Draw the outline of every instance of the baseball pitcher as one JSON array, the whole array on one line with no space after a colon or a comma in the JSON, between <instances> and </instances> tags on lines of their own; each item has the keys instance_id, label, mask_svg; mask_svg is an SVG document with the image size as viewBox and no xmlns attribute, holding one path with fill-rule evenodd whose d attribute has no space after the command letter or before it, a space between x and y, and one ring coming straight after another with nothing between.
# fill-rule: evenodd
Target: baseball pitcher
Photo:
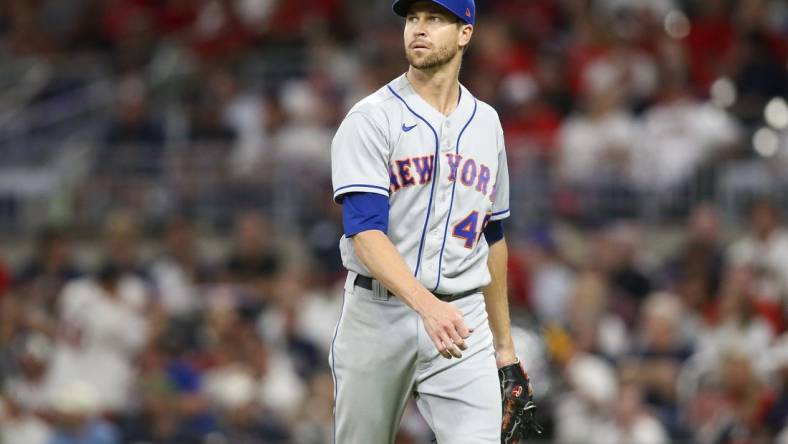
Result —
<instances>
[{"instance_id":1,"label":"baseball pitcher","mask_svg":"<svg viewBox=\"0 0 788 444\"><path fill-rule=\"evenodd\" d=\"M510 331L506 281L507 248L501 221L509 216L509 183L503 133L496 110L475 98L458 80L462 56L472 37L476 16L474 0L394 1L393 11L404 18L404 44L409 70L355 105L343 120L332 142L332 177L335 200L343 206L344 235L339 242L344 265L348 270L342 314L334 334L329 358L335 385L335 442L342 444L392 444L408 398L414 395L419 409L441 444L490 444L518 442L523 432L537 431L529 381L514 352Z\"/></svg>"}]
</instances>

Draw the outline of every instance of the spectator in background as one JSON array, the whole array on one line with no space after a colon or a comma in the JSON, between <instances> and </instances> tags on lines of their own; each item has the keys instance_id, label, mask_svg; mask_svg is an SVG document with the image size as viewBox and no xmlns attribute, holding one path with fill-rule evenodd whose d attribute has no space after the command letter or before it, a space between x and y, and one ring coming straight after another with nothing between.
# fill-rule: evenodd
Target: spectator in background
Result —
<instances>
[{"instance_id":1,"label":"spectator in background","mask_svg":"<svg viewBox=\"0 0 788 444\"><path fill-rule=\"evenodd\" d=\"M780 444L785 444L785 438L788 438L788 334L782 334L775 342L768 355L771 361L770 370L774 372L776 389L774 403L770 406L765 419L769 431L774 436L780 436L777 440Z\"/></svg>"},{"instance_id":2,"label":"spectator in background","mask_svg":"<svg viewBox=\"0 0 788 444\"><path fill-rule=\"evenodd\" d=\"M122 274L145 281L148 279L145 268L142 264L143 259L140 254L142 232L141 222L137 215L127 210L119 210L108 215L105 220L102 234L108 262ZM142 284L147 282L139 282Z\"/></svg>"},{"instance_id":3,"label":"spectator in background","mask_svg":"<svg viewBox=\"0 0 788 444\"><path fill-rule=\"evenodd\" d=\"M191 145L192 155L203 154L212 154L210 150L219 150L225 157L231 150L233 145L238 139L237 127L232 124L226 117L221 99L220 94L227 94L222 89L221 81L210 79L200 79L194 90L189 92L190 96L186 99L189 110L189 138ZM213 174L224 174L224 171L218 171Z\"/></svg>"},{"instance_id":4,"label":"spectator in background","mask_svg":"<svg viewBox=\"0 0 788 444\"><path fill-rule=\"evenodd\" d=\"M42 380L47 367L49 346L38 346L49 341L45 338L56 336L57 314L60 294L66 282L77 277L79 273L73 263L70 240L66 230L48 228L40 232L36 240L32 259L20 269L14 283L13 292L4 297L5 292L0 289L0 385L7 376L10 384L20 384L26 388L21 391L34 398L30 402L20 401L26 409L34 404L36 409L42 409L49 400L47 391Z\"/></svg>"},{"instance_id":5,"label":"spectator in background","mask_svg":"<svg viewBox=\"0 0 788 444\"><path fill-rule=\"evenodd\" d=\"M16 359L14 371L6 374L7 379L1 387L0 394L0 442L11 444L19 443L32 444L48 444L52 431L50 426L45 419L51 405L51 399L45 379L49 354L49 340L40 333L21 338L21 350L13 350L10 346L8 351L17 352L11 355Z\"/></svg>"},{"instance_id":6,"label":"spectator in background","mask_svg":"<svg viewBox=\"0 0 788 444\"><path fill-rule=\"evenodd\" d=\"M126 74L118 79L115 91L115 96L113 120L106 136L106 144L98 156L97 164L103 167L113 160L117 162L122 160L114 160L118 155L118 150L122 148L129 150L136 148L141 151L139 157L151 157L148 161L160 163L165 134L160 122L155 117L152 112L147 82L140 74ZM121 167L124 165L115 165Z\"/></svg>"},{"instance_id":7,"label":"spectator in background","mask_svg":"<svg viewBox=\"0 0 788 444\"><path fill-rule=\"evenodd\" d=\"M328 27L341 21L342 13L341 2L334 0L302 0L301 4L296 4L288 2L275 2L271 9L266 30L274 38L281 41L288 41L297 40L315 27Z\"/></svg>"},{"instance_id":8,"label":"spectator in background","mask_svg":"<svg viewBox=\"0 0 788 444\"><path fill-rule=\"evenodd\" d=\"M51 341L44 335L40 333L35 333L23 337L21 349L16 357L17 369L4 383L4 391L8 398L18 410L27 415L41 415L46 413L51 406L52 396L46 380L52 348Z\"/></svg>"},{"instance_id":9,"label":"spectator in background","mask_svg":"<svg viewBox=\"0 0 788 444\"><path fill-rule=\"evenodd\" d=\"M309 36L308 46L307 71L311 77L316 79L330 90L322 94L332 99L334 117L331 123L332 125L341 119L346 111L347 103L352 106L354 98L363 99L367 93L374 91L375 86L366 84L371 73L362 68L361 54L345 46L335 37L315 33ZM343 93L348 101L344 103L337 97Z\"/></svg>"},{"instance_id":10,"label":"spectator in background","mask_svg":"<svg viewBox=\"0 0 788 444\"><path fill-rule=\"evenodd\" d=\"M632 223L619 222L601 230L593 246L594 256L594 266L606 275L611 287L611 309L621 316L630 326L634 325L642 303L651 292L653 288L649 262L641 247L643 240L640 225Z\"/></svg>"},{"instance_id":11,"label":"spectator in background","mask_svg":"<svg viewBox=\"0 0 788 444\"><path fill-rule=\"evenodd\" d=\"M293 443L298 444L309 444L323 442L330 442L333 438L334 427L333 422L333 407L334 403L333 380L330 372L323 370L314 374L310 381L308 393L304 399L293 422Z\"/></svg>"},{"instance_id":12,"label":"spectator in background","mask_svg":"<svg viewBox=\"0 0 788 444\"><path fill-rule=\"evenodd\" d=\"M8 289L10 285L10 274L1 261L0 264L0 387L2 387L3 377L8 371L6 367L10 364L11 356L9 345L17 333L19 318L23 316L19 313L19 302L8 294Z\"/></svg>"},{"instance_id":13,"label":"spectator in background","mask_svg":"<svg viewBox=\"0 0 788 444\"><path fill-rule=\"evenodd\" d=\"M280 271L283 259L280 254L269 220L259 212L251 211L246 211L236 214L233 231L234 244L223 271L223 278L238 286L245 295L250 306L256 310L260 309L271 296L272 287L276 273Z\"/></svg>"},{"instance_id":14,"label":"spectator in background","mask_svg":"<svg viewBox=\"0 0 788 444\"><path fill-rule=\"evenodd\" d=\"M587 268L577 272L570 301L567 305L566 328L571 332L573 340L577 343L577 347L584 351L608 358L612 360L624 353L628 350L630 340L624 320L612 309L611 292L611 284L605 275L594 269Z\"/></svg>"},{"instance_id":15,"label":"spectator in background","mask_svg":"<svg viewBox=\"0 0 788 444\"><path fill-rule=\"evenodd\" d=\"M342 288L345 281L333 279L322 279L309 276L305 271L300 274L290 277L304 279L305 287L301 294L291 294L289 303L293 312L293 328L301 335L303 339L318 347L319 351L319 361L311 363L319 369L323 366L322 357L327 356L333 336L333 332L341 312L342 298Z\"/></svg>"},{"instance_id":16,"label":"spectator in background","mask_svg":"<svg viewBox=\"0 0 788 444\"><path fill-rule=\"evenodd\" d=\"M187 39L198 17L198 4L189 0L163 0L161 6L154 8L153 14L154 14L157 26L157 30L166 36L174 37L182 41Z\"/></svg>"},{"instance_id":17,"label":"spectator in background","mask_svg":"<svg viewBox=\"0 0 788 444\"><path fill-rule=\"evenodd\" d=\"M754 200L749 210L749 229L746 234L731 245L728 250L728 260L734 269L732 273L736 275L747 272L737 272L742 268L747 268L753 276L753 296L757 298L754 302L769 313L769 318L777 332L784 328L783 319L785 315L784 308L788 299L788 232L781 226L779 206L769 198L761 197Z\"/></svg>"},{"instance_id":18,"label":"spectator in background","mask_svg":"<svg viewBox=\"0 0 788 444\"><path fill-rule=\"evenodd\" d=\"M204 391L208 399L219 400L224 396L223 387L238 376L251 378L254 382L251 391L255 401L276 420L281 421L292 418L305 395L305 388L295 371L292 361L284 351L264 343L258 335L251 320L242 318L242 314L233 309L221 309L217 307L213 312L213 320L210 328L215 339L207 351L206 359L211 364L205 369L204 380Z\"/></svg>"},{"instance_id":19,"label":"spectator in background","mask_svg":"<svg viewBox=\"0 0 788 444\"><path fill-rule=\"evenodd\" d=\"M269 444L289 442L287 429L282 422L272 416L260 403L256 396L258 390L257 383L248 369L239 366L231 368L217 369L209 373L206 380L206 389L214 404L218 409L219 430L218 435L222 436L229 442Z\"/></svg>"},{"instance_id":20,"label":"spectator in background","mask_svg":"<svg viewBox=\"0 0 788 444\"><path fill-rule=\"evenodd\" d=\"M165 134L163 127L152 111L147 84L138 74L127 74L117 81L112 119L106 132L104 142L98 146L93 167L97 185L86 190L89 199L95 199L111 209L125 207L146 216L152 215L152 209L149 205L150 199L156 189L155 182L161 178L165 168L164 144Z\"/></svg>"},{"instance_id":21,"label":"spectator in background","mask_svg":"<svg viewBox=\"0 0 788 444\"><path fill-rule=\"evenodd\" d=\"M11 285L11 275L10 271L3 261L0 258L0 302L5 297L7 292Z\"/></svg>"},{"instance_id":22,"label":"spectator in background","mask_svg":"<svg viewBox=\"0 0 788 444\"><path fill-rule=\"evenodd\" d=\"M231 130L237 136L233 147L229 166L233 175L240 177L261 180L258 176L263 171L270 171L272 154L265 123L267 119L263 99L253 92L244 90L238 80L229 67L217 66L206 73L206 82L213 106L219 110L222 125Z\"/></svg>"},{"instance_id":23,"label":"spectator in background","mask_svg":"<svg viewBox=\"0 0 788 444\"><path fill-rule=\"evenodd\" d=\"M78 279L68 282L59 298L59 317L58 334L55 340L47 381L52 390L67 386L75 381L83 381L95 395L96 408L102 412L122 412L128 404L133 374L133 361L146 340L148 332L148 322L144 315L144 311L149 301L146 287L140 280L126 273L120 266L111 263L104 266L97 276Z\"/></svg>"},{"instance_id":24,"label":"spectator in background","mask_svg":"<svg viewBox=\"0 0 788 444\"><path fill-rule=\"evenodd\" d=\"M663 424L650 414L647 407L643 402L643 396L638 386L634 384L626 384L621 387L612 408L612 419L603 426L599 436L595 437L597 442L608 444L668 444L670 440Z\"/></svg>"},{"instance_id":25,"label":"spectator in background","mask_svg":"<svg viewBox=\"0 0 788 444\"><path fill-rule=\"evenodd\" d=\"M788 73L784 66L788 58L788 41L779 35L778 21L774 18L782 14L778 2L758 1L736 3L736 14L737 36L731 69L740 96L733 110L745 124L754 125L761 123L764 107L773 97L788 97Z\"/></svg>"},{"instance_id":26,"label":"spectator in background","mask_svg":"<svg viewBox=\"0 0 788 444\"><path fill-rule=\"evenodd\" d=\"M730 66L733 60L736 32L730 13L728 3L723 0L707 0L693 3L691 9L689 35L682 41L686 44L688 51L688 62L692 76L695 91L699 93L708 91L715 80L731 71Z\"/></svg>"},{"instance_id":27,"label":"spectator in background","mask_svg":"<svg viewBox=\"0 0 788 444\"><path fill-rule=\"evenodd\" d=\"M310 252L316 263L322 270L323 284L329 284L340 280L344 282L344 269L342 262L341 254L336 247L336 240L342 236L342 207L334 202L332 187L325 186L320 194L318 213L312 216L311 222L306 231L306 238Z\"/></svg>"},{"instance_id":28,"label":"spectator in background","mask_svg":"<svg viewBox=\"0 0 788 444\"><path fill-rule=\"evenodd\" d=\"M555 158L556 138L561 122L560 117L550 104L542 96L541 86L533 76L526 73L518 72L504 78L501 85L502 90L503 102L507 110L505 119L502 124L506 138L508 155L516 161L523 158L527 159L526 153L519 153L524 150L531 156L536 156L550 162Z\"/></svg>"},{"instance_id":29,"label":"spectator in background","mask_svg":"<svg viewBox=\"0 0 788 444\"><path fill-rule=\"evenodd\" d=\"M44 56L52 54L56 49L56 45L47 33L41 32L42 28L40 9L35 3L23 0L12 0L7 3L8 27L8 32L5 38L8 47L12 54L20 56Z\"/></svg>"},{"instance_id":30,"label":"spectator in background","mask_svg":"<svg viewBox=\"0 0 788 444\"><path fill-rule=\"evenodd\" d=\"M679 439L686 438L679 414L676 382L680 371L684 363L693 353L692 339L682 336L681 322L684 316L684 309L679 298L673 294L658 292L649 296L642 307L641 323L631 352L620 361L621 379L632 383L643 390L644 402L653 410L655 415L664 426L672 438Z\"/></svg>"},{"instance_id":31,"label":"spectator in background","mask_svg":"<svg viewBox=\"0 0 788 444\"><path fill-rule=\"evenodd\" d=\"M735 346L747 351L754 360L767 351L778 330L769 319L775 319L775 313L771 304L762 303L764 295L760 294L757 276L753 269L748 266L734 266L728 270L722 283L720 298L720 315L719 322L711 325L709 329L701 331L700 340L700 348L710 352L719 354L731 346Z\"/></svg>"},{"instance_id":32,"label":"spectator in background","mask_svg":"<svg viewBox=\"0 0 788 444\"><path fill-rule=\"evenodd\" d=\"M588 82L599 82L608 78L613 79L620 94L624 105L634 112L638 112L649 105L658 85L657 61L647 47L650 37L649 33L654 31L652 14L645 2L608 2L608 10L595 4L599 11L595 16L596 24L605 35L605 46L601 53L594 56L581 68L580 77L588 88ZM651 7L659 2L651 1Z\"/></svg>"},{"instance_id":33,"label":"spectator in background","mask_svg":"<svg viewBox=\"0 0 788 444\"><path fill-rule=\"evenodd\" d=\"M480 49L469 53L471 59L470 63L477 68L468 82L469 88L473 89L480 100L495 104L505 104L502 100L511 99L505 95L513 91L505 88L497 89L497 85L503 85L504 79L520 78L525 75L529 75L534 65L531 52L515 38L514 24L502 22L497 23L491 22L489 26L481 27L476 31L474 46Z\"/></svg>"},{"instance_id":34,"label":"spectator in background","mask_svg":"<svg viewBox=\"0 0 788 444\"><path fill-rule=\"evenodd\" d=\"M175 217L168 221L164 229L163 244L165 249L164 254L153 262L149 273L153 281L158 297L158 303L162 305L165 312L171 316L187 316L200 307L201 302L200 297L199 283L211 281L212 272L208 266L202 262L197 250L195 228L191 222L185 218Z\"/></svg>"},{"instance_id":35,"label":"spectator in background","mask_svg":"<svg viewBox=\"0 0 788 444\"><path fill-rule=\"evenodd\" d=\"M144 0L109 0L100 3L100 21L99 25L101 34L112 50L110 54L115 70L120 73L133 72L143 69L151 59L156 49L157 40L156 25L150 9Z\"/></svg>"},{"instance_id":36,"label":"spectator in background","mask_svg":"<svg viewBox=\"0 0 788 444\"><path fill-rule=\"evenodd\" d=\"M57 387L53 404L56 427L47 444L121 444L120 437L115 427L110 423L100 417L101 401L97 398L101 395L92 387L83 383L73 381Z\"/></svg>"},{"instance_id":37,"label":"spectator in background","mask_svg":"<svg viewBox=\"0 0 788 444\"><path fill-rule=\"evenodd\" d=\"M716 211L710 203L697 205L690 215L687 236L679 249L677 257L670 259L667 265L665 286L680 296L689 316L684 325L696 334L703 328L718 321L719 307L719 289L725 269L725 259L720 236L719 218Z\"/></svg>"},{"instance_id":38,"label":"spectator in background","mask_svg":"<svg viewBox=\"0 0 788 444\"><path fill-rule=\"evenodd\" d=\"M0 442L11 444L50 444L52 431L47 422L36 416L26 411L13 400L4 401L2 397L0 397L0 434Z\"/></svg>"},{"instance_id":39,"label":"spectator in background","mask_svg":"<svg viewBox=\"0 0 788 444\"><path fill-rule=\"evenodd\" d=\"M734 146L739 137L739 129L730 115L724 110L697 99L693 95L684 63L670 58L685 58L676 41L665 39L660 43L663 57L660 75L660 91L656 103L645 112L643 119L643 137L636 167L639 185L659 196L669 196L672 205L678 206L680 197L703 192L708 196L712 190L700 187L697 179L702 167L708 170Z\"/></svg>"},{"instance_id":40,"label":"spectator in background","mask_svg":"<svg viewBox=\"0 0 788 444\"><path fill-rule=\"evenodd\" d=\"M331 110L326 109L328 100L324 100L313 81L305 80L293 80L284 85L280 93L280 99L286 116L285 125L272 135L277 159L290 167L291 171L308 172L315 174L329 170L330 160L330 144L332 137L332 131L325 121L325 114Z\"/></svg>"},{"instance_id":41,"label":"spectator in background","mask_svg":"<svg viewBox=\"0 0 788 444\"><path fill-rule=\"evenodd\" d=\"M26 307L27 314L36 325L46 330L45 326L55 313L58 303L57 298L66 282L81 276L74 262L71 240L67 229L51 227L43 230L38 234L32 259L25 265L21 269L14 280L15 288L20 300Z\"/></svg>"},{"instance_id":42,"label":"spectator in background","mask_svg":"<svg viewBox=\"0 0 788 444\"><path fill-rule=\"evenodd\" d=\"M303 339L318 347L319 353L319 361L315 363L317 370L324 366L323 357L327 355L342 306L342 292L338 288L344 285L344 281L325 277L325 271L316 276L303 269L298 273L287 273L286 281L303 288L302 290L294 293L290 289L284 290L291 294L285 295L294 317L292 328L301 335Z\"/></svg>"},{"instance_id":43,"label":"spectator in background","mask_svg":"<svg viewBox=\"0 0 788 444\"><path fill-rule=\"evenodd\" d=\"M250 373L239 369L223 376L220 381L212 381L216 404L219 409L219 418L221 425L219 434L229 443L258 443L262 444L289 443L289 434L285 425L271 417L259 404L255 398L255 381Z\"/></svg>"},{"instance_id":44,"label":"spectator in background","mask_svg":"<svg viewBox=\"0 0 788 444\"><path fill-rule=\"evenodd\" d=\"M564 326L568 324L567 314L576 275L562 259L551 233L546 230L535 230L525 248L527 259L527 266L531 284L530 293L531 304L535 314L540 321L549 324L554 322Z\"/></svg>"},{"instance_id":45,"label":"spectator in background","mask_svg":"<svg viewBox=\"0 0 788 444\"><path fill-rule=\"evenodd\" d=\"M235 3L224 0L207 0L200 3L191 35L193 51L205 61L225 60L239 54L249 43L249 34L238 14Z\"/></svg>"},{"instance_id":46,"label":"spectator in background","mask_svg":"<svg viewBox=\"0 0 788 444\"><path fill-rule=\"evenodd\" d=\"M555 358L567 387L557 398L553 415L555 422L555 440L562 443L591 442L602 444L597 438L602 438L601 432L611 412L610 408L618 393L618 382L614 367L608 362L590 352L583 343L569 339L559 340L560 333L554 329L549 332L547 339L551 346ZM563 347L556 347L556 343L564 343Z\"/></svg>"},{"instance_id":47,"label":"spectator in background","mask_svg":"<svg viewBox=\"0 0 788 444\"><path fill-rule=\"evenodd\" d=\"M748 442L763 442L769 439L765 429L766 414L774 401L775 395L761 380L754 366L752 354L744 349L734 346L723 352L720 367L722 382L721 387L724 398L722 402L730 411L727 427L723 428L721 442L741 441Z\"/></svg>"},{"instance_id":48,"label":"spectator in background","mask_svg":"<svg viewBox=\"0 0 788 444\"><path fill-rule=\"evenodd\" d=\"M119 422L124 442L188 442L185 437L177 436L178 421L182 410L178 408L178 394L176 384L169 376L167 372L168 359L171 358L158 338L151 338L145 349L140 352L135 371L136 376L132 390L134 407L121 416Z\"/></svg>"},{"instance_id":49,"label":"spectator in background","mask_svg":"<svg viewBox=\"0 0 788 444\"><path fill-rule=\"evenodd\" d=\"M557 171L560 182L577 194L581 207L575 210L598 217L613 218L631 216L634 203L633 188L636 178L633 166L636 158L642 131L634 117L622 104L622 92L619 87L621 80L615 70L589 70L584 79L585 88L581 108L565 120L558 133L559 158ZM613 207L607 208L605 202L609 202Z\"/></svg>"},{"instance_id":50,"label":"spectator in background","mask_svg":"<svg viewBox=\"0 0 788 444\"><path fill-rule=\"evenodd\" d=\"M312 273L307 272L307 265L298 265L294 264L278 274L270 303L258 320L258 328L265 342L269 345L287 352L296 372L306 381L312 373L323 367L328 351L326 341L332 338L341 305L336 292L331 293L314 287L321 280L319 269ZM323 308L322 319L316 319L314 309ZM306 325L305 319L316 322L313 325Z\"/></svg>"},{"instance_id":51,"label":"spectator in background","mask_svg":"<svg viewBox=\"0 0 788 444\"><path fill-rule=\"evenodd\" d=\"M147 348L140 353L137 370L138 374L134 388L134 409L128 412L123 419L124 442L166 442L190 444L202 444L210 434L218 432L219 426L214 410L204 392L203 381L203 368L210 363L204 362L210 357L200 352L200 345L172 334L168 331L161 331L158 336L150 341Z\"/></svg>"}]
</instances>

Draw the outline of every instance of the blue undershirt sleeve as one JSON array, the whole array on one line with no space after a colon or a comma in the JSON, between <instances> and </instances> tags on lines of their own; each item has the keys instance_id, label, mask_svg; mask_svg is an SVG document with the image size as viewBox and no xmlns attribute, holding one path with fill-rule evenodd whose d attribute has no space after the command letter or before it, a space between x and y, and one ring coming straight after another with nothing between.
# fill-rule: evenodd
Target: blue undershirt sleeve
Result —
<instances>
[{"instance_id":1,"label":"blue undershirt sleeve","mask_svg":"<svg viewBox=\"0 0 788 444\"><path fill-rule=\"evenodd\" d=\"M503 220L497 220L493 221L489 221L483 232L488 245L492 245L500 240L504 238Z\"/></svg>"},{"instance_id":2,"label":"blue undershirt sleeve","mask_svg":"<svg viewBox=\"0 0 788 444\"><path fill-rule=\"evenodd\" d=\"M361 193L349 193L344 195L342 200L344 233L347 237L351 237L361 232L375 229L387 233L388 228L389 210L389 201L388 197L380 194L359 192Z\"/></svg>"}]
</instances>

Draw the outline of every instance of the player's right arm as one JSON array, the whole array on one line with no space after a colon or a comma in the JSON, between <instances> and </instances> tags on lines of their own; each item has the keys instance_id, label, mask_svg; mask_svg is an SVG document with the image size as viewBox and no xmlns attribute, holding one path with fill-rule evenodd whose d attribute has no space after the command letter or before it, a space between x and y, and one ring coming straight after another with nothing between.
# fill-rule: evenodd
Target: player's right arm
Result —
<instances>
[{"instance_id":1,"label":"player's right arm","mask_svg":"<svg viewBox=\"0 0 788 444\"><path fill-rule=\"evenodd\" d=\"M352 237L354 248L358 257L378 281L399 297L423 318L425 328L439 353L446 358L461 357L461 350L467 349L464 340L471 333L464 322L461 312L454 306L438 299L431 293L416 279L400 254L384 232L374 229L361 232Z\"/></svg>"},{"instance_id":2,"label":"player's right arm","mask_svg":"<svg viewBox=\"0 0 788 444\"><path fill-rule=\"evenodd\" d=\"M372 276L419 314L424 322L425 329L439 352L445 357L460 356L460 350L465 348L464 340L470 333L464 322L460 311L452 305L439 300L416 279L406 262L387 235L388 217L388 203L390 179L388 165L391 146L385 125L377 123L370 113L353 110L346 117L338 129L332 143L332 178L335 200L343 205L343 219L345 223L345 236L351 240L357 258L370 272ZM385 123L387 116L379 115L376 119Z\"/></svg>"}]
</instances>

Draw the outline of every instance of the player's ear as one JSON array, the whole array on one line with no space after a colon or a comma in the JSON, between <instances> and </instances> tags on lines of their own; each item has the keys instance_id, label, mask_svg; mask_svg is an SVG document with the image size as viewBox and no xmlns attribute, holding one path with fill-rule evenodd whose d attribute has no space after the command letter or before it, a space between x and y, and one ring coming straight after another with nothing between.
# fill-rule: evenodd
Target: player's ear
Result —
<instances>
[{"instance_id":1,"label":"player's ear","mask_svg":"<svg viewBox=\"0 0 788 444\"><path fill-rule=\"evenodd\" d=\"M463 23L460 25L459 36L459 45L464 48L468 46L470 42L473 32L473 25Z\"/></svg>"}]
</instances>

